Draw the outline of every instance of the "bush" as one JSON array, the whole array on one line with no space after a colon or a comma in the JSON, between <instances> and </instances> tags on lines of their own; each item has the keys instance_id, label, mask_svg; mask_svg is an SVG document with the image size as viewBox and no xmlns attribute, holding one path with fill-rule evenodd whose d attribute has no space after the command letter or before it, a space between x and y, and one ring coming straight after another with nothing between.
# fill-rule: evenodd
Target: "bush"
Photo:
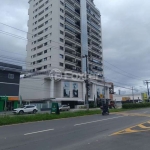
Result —
<instances>
[{"instance_id":1,"label":"bush","mask_svg":"<svg viewBox=\"0 0 150 150\"><path fill-rule=\"evenodd\" d=\"M127 109L138 108L143 108L150 107L150 103L126 103L128 104L123 104L122 107L123 109Z\"/></svg>"}]
</instances>

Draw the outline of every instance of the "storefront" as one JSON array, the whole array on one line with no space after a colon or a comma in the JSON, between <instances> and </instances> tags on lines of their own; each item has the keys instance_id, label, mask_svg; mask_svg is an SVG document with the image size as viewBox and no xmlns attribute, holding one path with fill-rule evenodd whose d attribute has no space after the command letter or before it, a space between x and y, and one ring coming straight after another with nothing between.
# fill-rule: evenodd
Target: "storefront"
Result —
<instances>
[{"instance_id":1,"label":"storefront","mask_svg":"<svg viewBox=\"0 0 150 150\"><path fill-rule=\"evenodd\" d=\"M4 111L5 110L5 106L7 111L11 111L16 108L17 108L19 103L17 102L19 102L19 98L17 97L13 97L1 96L0 99L0 111Z\"/></svg>"}]
</instances>

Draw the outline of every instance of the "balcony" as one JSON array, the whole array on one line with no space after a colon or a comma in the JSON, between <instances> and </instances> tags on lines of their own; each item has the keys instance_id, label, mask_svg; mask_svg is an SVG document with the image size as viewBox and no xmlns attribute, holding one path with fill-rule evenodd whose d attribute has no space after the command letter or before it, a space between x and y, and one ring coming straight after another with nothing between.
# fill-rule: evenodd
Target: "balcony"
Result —
<instances>
[{"instance_id":1,"label":"balcony","mask_svg":"<svg viewBox=\"0 0 150 150\"><path fill-rule=\"evenodd\" d=\"M92 32L91 35L92 36L98 39L102 38L98 35L100 34L94 34L96 33Z\"/></svg>"},{"instance_id":2,"label":"balcony","mask_svg":"<svg viewBox=\"0 0 150 150\"><path fill-rule=\"evenodd\" d=\"M79 7L80 9L80 1L79 0L75 0L75 5Z\"/></svg>"},{"instance_id":3,"label":"balcony","mask_svg":"<svg viewBox=\"0 0 150 150\"><path fill-rule=\"evenodd\" d=\"M70 71L77 72L81 72L81 69L79 68L74 67L76 66L72 66L68 64L65 64L65 69Z\"/></svg>"},{"instance_id":4,"label":"balcony","mask_svg":"<svg viewBox=\"0 0 150 150\"><path fill-rule=\"evenodd\" d=\"M102 64L100 61L92 59L89 59L89 60L91 63L92 65L93 63L99 66L99 65L103 65Z\"/></svg>"},{"instance_id":5,"label":"balcony","mask_svg":"<svg viewBox=\"0 0 150 150\"><path fill-rule=\"evenodd\" d=\"M92 19L98 23L100 23L100 17L99 19L95 16L97 15L92 14L90 10L87 9L87 13L91 18L92 16Z\"/></svg>"},{"instance_id":6,"label":"balcony","mask_svg":"<svg viewBox=\"0 0 150 150\"><path fill-rule=\"evenodd\" d=\"M71 42L71 44L74 44L75 42L74 37L65 36L65 40Z\"/></svg>"},{"instance_id":7,"label":"balcony","mask_svg":"<svg viewBox=\"0 0 150 150\"><path fill-rule=\"evenodd\" d=\"M67 48L75 51L75 46L67 43L65 43L65 47Z\"/></svg>"},{"instance_id":8,"label":"balcony","mask_svg":"<svg viewBox=\"0 0 150 150\"><path fill-rule=\"evenodd\" d=\"M71 13L69 14L74 14L76 18L77 17L80 21L80 14L77 12L76 12L74 8L72 9L71 7L70 9L68 5L65 5L65 9L66 7L65 12Z\"/></svg>"},{"instance_id":9,"label":"balcony","mask_svg":"<svg viewBox=\"0 0 150 150\"><path fill-rule=\"evenodd\" d=\"M95 67L97 66L93 67L93 69L99 71L103 71L103 69L99 67Z\"/></svg>"},{"instance_id":10,"label":"balcony","mask_svg":"<svg viewBox=\"0 0 150 150\"><path fill-rule=\"evenodd\" d=\"M65 50L65 54L70 55L68 56L76 57L76 55L75 51Z\"/></svg>"},{"instance_id":11,"label":"balcony","mask_svg":"<svg viewBox=\"0 0 150 150\"><path fill-rule=\"evenodd\" d=\"M92 43L92 48L94 48L98 50L100 49L100 47L93 44Z\"/></svg>"},{"instance_id":12,"label":"balcony","mask_svg":"<svg viewBox=\"0 0 150 150\"><path fill-rule=\"evenodd\" d=\"M65 58L65 62L71 63L75 65L76 64L75 59L67 56Z\"/></svg>"}]
</instances>

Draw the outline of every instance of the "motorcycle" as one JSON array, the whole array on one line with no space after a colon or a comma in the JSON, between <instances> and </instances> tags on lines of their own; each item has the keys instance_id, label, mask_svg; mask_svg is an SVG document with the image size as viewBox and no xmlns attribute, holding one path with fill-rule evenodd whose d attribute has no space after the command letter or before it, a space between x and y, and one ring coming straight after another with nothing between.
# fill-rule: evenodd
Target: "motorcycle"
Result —
<instances>
[{"instance_id":1,"label":"motorcycle","mask_svg":"<svg viewBox=\"0 0 150 150\"><path fill-rule=\"evenodd\" d=\"M102 115L109 115L109 108L106 106L101 106Z\"/></svg>"}]
</instances>

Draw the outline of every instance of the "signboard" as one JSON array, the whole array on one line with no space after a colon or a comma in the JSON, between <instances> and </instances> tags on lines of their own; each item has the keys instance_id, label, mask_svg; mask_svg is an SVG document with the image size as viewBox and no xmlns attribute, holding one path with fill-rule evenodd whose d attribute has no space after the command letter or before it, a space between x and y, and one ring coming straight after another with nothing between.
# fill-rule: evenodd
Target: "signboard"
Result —
<instances>
[{"instance_id":1,"label":"signboard","mask_svg":"<svg viewBox=\"0 0 150 150\"><path fill-rule=\"evenodd\" d=\"M59 108L58 103L52 103L51 112L53 114L59 114L60 112L59 113Z\"/></svg>"},{"instance_id":2,"label":"signboard","mask_svg":"<svg viewBox=\"0 0 150 150\"><path fill-rule=\"evenodd\" d=\"M100 94L100 97L101 99L104 98L103 94Z\"/></svg>"},{"instance_id":3,"label":"signboard","mask_svg":"<svg viewBox=\"0 0 150 150\"><path fill-rule=\"evenodd\" d=\"M1 96L0 99L2 101L8 101L8 97L6 96Z\"/></svg>"},{"instance_id":4,"label":"signboard","mask_svg":"<svg viewBox=\"0 0 150 150\"><path fill-rule=\"evenodd\" d=\"M125 101L130 100L130 97L122 97L122 101Z\"/></svg>"},{"instance_id":5,"label":"signboard","mask_svg":"<svg viewBox=\"0 0 150 150\"><path fill-rule=\"evenodd\" d=\"M144 100L148 100L148 96L147 93L142 93L142 99Z\"/></svg>"}]
</instances>

